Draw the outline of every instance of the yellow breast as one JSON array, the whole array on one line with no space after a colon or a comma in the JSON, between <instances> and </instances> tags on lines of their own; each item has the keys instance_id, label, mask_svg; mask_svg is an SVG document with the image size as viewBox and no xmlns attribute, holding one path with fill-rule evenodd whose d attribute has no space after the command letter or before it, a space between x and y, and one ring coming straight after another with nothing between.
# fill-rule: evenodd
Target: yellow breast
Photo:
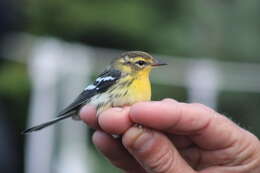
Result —
<instances>
[{"instance_id":1,"label":"yellow breast","mask_svg":"<svg viewBox=\"0 0 260 173\"><path fill-rule=\"evenodd\" d=\"M124 78L118 85L120 86L120 83L125 83L125 81L132 81L127 87L125 86L119 89L117 93L121 97L115 97L112 102L113 107L114 106L118 106L131 105L137 102L143 101L147 101L151 100L151 86L149 78L149 73L142 73L135 76L132 76L130 75Z\"/></svg>"},{"instance_id":2,"label":"yellow breast","mask_svg":"<svg viewBox=\"0 0 260 173\"><path fill-rule=\"evenodd\" d=\"M150 83L149 78L139 78L135 80L134 80L130 86L129 85L128 95L131 101L132 99L133 101L134 102L143 101L147 101L151 100L151 87Z\"/></svg>"},{"instance_id":3,"label":"yellow breast","mask_svg":"<svg viewBox=\"0 0 260 173\"><path fill-rule=\"evenodd\" d=\"M128 100L130 103L131 104L142 101L147 101L151 100L151 86L149 78L149 72L145 72L147 73L139 73L135 78L131 84L128 89L128 95L127 93Z\"/></svg>"}]
</instances>

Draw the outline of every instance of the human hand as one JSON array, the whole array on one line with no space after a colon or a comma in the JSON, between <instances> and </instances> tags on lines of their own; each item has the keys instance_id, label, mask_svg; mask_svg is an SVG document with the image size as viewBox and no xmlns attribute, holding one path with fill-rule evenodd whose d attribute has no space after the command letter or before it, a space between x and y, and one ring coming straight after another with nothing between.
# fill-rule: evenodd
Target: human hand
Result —
<instances>
[{"instance_id":1,"label":"human hand","mask_svg":"<svg viewBox=\"0 0 260 173\"><path fill-rule=\"evenodd\" d=\"M224 116L201 104L192 104L180 103L170 99L166 99L162 101L146 102L138 103L130 107L120 108L112 108L100 114L97 120L94 107L89 106L85 106L81 111L80 115L83 121L93 128L97 129L93 136L93 142L102 153L116 166L127 172L143 172L164 173L168 172L181 173L189 173L193 172L208 173L260 173L260 142L253 134L241 128ZM122 134L122 140L112 138L111 134ZM132 125L139 124L144 126L140 128Z\"/></svg>"}]
</instances>

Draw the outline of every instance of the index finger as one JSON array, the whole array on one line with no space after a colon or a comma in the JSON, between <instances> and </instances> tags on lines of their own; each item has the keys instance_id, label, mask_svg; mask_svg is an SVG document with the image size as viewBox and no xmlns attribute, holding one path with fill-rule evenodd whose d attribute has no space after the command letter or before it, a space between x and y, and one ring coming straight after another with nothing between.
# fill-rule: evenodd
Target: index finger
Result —
<instances>
[{"instance_id":1,"label":"index finger","mask_svg":"<svg viewBox=\"0 0 260 173\"><path fill-rule=\"evenodd\" d=\"M227 118L219 114L213 110L203 105L199 104L192 104L182 103L174 101L168 99L163 101L150 102L146 102L138 103L132 106L130 110L130 119L135 123L139 124L162 131L173 134L182 135L186 135L190 137L193 142L202 147L206 149L217 149L224 148L230 145L240 136L239 133L241 130L238 126Z\"/></svg>"}]
</instances>

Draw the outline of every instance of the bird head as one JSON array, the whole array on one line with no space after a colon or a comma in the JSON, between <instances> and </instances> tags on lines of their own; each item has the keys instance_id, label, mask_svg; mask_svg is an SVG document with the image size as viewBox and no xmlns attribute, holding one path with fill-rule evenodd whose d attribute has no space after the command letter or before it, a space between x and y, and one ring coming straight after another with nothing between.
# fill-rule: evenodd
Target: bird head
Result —
<instances>
[{"instance_id":1,"label":"bird head","mask_svg":"<svg viewBox=\"0 0 260 173\"><path fill-rule=\"evenodd\" d=\"M152 68L164 65L166 65L166 63L161 62L157 60L149 54L145 52L139 51L130 51L128 52L122 53L120 57L116 58L112 63L112 67L121 71L125 73L135 74L144 73L148 73L148 75Z\"/></svg>"}]
</instances>

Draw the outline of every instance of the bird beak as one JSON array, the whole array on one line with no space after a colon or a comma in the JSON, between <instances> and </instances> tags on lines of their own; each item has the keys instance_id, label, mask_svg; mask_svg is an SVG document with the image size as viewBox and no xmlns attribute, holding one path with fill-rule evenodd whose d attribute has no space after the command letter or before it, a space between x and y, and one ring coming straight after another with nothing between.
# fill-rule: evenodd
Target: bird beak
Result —
<instances>
[{"instance_id":1,"label":"bird beak","mask_svg":"<svg viewBox=\"0 0 260 173\"><path fill-rule=\"evenodd\" d=\"M168 64L164 62L162 62L157 60L156 62L151 65L154 67L166 65Z\"/></svg>"}]
</instances>

